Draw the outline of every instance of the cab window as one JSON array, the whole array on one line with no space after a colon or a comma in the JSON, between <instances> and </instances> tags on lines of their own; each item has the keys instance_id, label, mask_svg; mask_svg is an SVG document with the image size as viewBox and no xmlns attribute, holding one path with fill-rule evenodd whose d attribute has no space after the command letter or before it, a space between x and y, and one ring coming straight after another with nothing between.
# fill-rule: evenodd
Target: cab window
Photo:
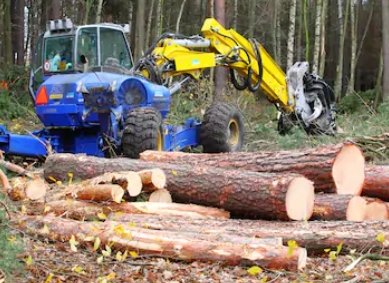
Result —
<instances>
[{"instance_id":1,"label":"cab window","mask_svg":"<svg viewBox=\"0 0 389 283\"><path fill-rule=\"evenodd\" d=\"M100 30L100 39L101 61L101 65L106 66L113 66L124 67L127 69L131 69L132 65L131 56L125 40L124 34L119 30L101 27Z\"/></svg>"},{"instance_id":2,"label":"cab window","mask_svg":"<svg viewBox=\"0 0 389 283\"><path fill-rule=\"evenodd\" d=\"M72 36L58 36L54 37L49 37L45 39L44 50L44 68L45 72L59 72L68 71L73 69L73 59L74 37Z\"/></svg>"},{"instance_id":3,"label":"cab window","mask_svg":"<svg viewBox=\"0 0 389 283\"><path fill-rule=\"evenodd\" d=\"M97 27L89 27L87 28L83 28L79 29L77 37L77 55L76 53L77 66L78 70L83 68L83 63L81 59L84 55L87 60L88 68L95 67L93 66L98 66L99 62L98 63L97 34Z\"/></svg>"}]
</instances>

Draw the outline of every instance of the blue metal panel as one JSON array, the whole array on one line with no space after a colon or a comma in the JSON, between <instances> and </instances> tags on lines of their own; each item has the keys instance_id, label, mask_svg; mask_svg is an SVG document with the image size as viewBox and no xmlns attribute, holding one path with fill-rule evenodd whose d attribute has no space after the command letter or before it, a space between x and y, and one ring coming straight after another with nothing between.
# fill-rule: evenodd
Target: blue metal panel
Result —
<instances>
[{"instance_id":1,"label":"blue metal panel","mask_svg":"<svg viewBox=\"0 0 389 283\"><path fill-rule=\"evenodd\" d=\"M199 146L199 135L201 123L198 119L191 118L186 121L185 126L177 126L177 127L169 125L165 125L164 128L167 133L164 137L164 151L178 151L190 146Z\"/></svg>"}]
</instances>

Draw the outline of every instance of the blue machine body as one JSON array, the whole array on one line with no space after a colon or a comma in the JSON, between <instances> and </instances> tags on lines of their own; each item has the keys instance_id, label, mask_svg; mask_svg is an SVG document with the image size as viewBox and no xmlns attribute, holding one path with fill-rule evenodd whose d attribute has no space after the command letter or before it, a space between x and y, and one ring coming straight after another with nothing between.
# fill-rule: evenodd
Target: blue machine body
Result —
<instances>
[{"instance_id":1,"label":"blue machine body","mask_svg":"<svg viewBox=\"0 0 389 283\"><path fill-rule=\"evenodd\" d=\"M10 133L5 126L0 124L0 149L8 155L13 155L38 158L46 156L49 148L55 153L83 153L96 156L104 156L103 147L103 136L108 134L115 145L120 147L124 121L131 110L138 107L155 107L160 113L164 120L168 114L171 101L170 91L167 87L152 83L142 77L126 75L115 72L93 71L83 72L76 70L54 73L42 71L42 79L33 90L33 86L37 71L47 68L44 53L45 40L49 40L54 37L65 37L71 40L74 53L78 51L79 38L83 34L82 30L94 28L100 32L100 29L109 29L114 32L123 31L115 25L97 25L65 28L69 22L55 22L52 26L60 24L61 31L47 31L37 42L34 63L38 68L31 70L30 81L30 94L35 104L36 113L45 128L30 134L22 135ZM163 125L164 151L180 150L189 146L197 146L199 142L200 121L191 117L182 126ZM91 42L100 43L100 35L93 38ZM131 53L127 40L123 41L128 47L127 52ZM98 62L102 61L101 54L98 54ZM74 63L78 60L73 53ZM133 65L131 57L129 63Z\"/></svg>"}]
</instances>

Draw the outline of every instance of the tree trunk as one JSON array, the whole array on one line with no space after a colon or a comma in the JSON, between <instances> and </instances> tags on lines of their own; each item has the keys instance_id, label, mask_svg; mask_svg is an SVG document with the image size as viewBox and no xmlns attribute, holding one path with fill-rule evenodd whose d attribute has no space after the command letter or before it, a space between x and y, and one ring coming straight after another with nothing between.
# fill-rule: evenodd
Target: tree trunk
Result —
<instances>
[{"instance_id":1,"label":"tree trunk","mask_svg":"<svg viewBox=\"0 0 389 283\"><path fill-rule=\"evenodd\" d=\"M136 41L135 48L135 61L137 61L142 57L142 53L144 49L145 39L145 23L144 19L145 13L145 1L143 0L137 0L136 24L135 31L136 29L135 43Z\"/></svg>"},{"instance_id":2,"label":"tree trunk","mask_svg":"<svg viewBox=\"0 0 389 283\"><path fill-rule=\"evenodd\" d=\"M282 52L282 36L281 17L281 0L274 0L276 1L275 6L276 4L276 12L275 16L276 26L276 52L277 56L275 57L277 58L276 62L281 66L282 66L282 56L281 58Z\"/></svg>"},{"instance_id":3,"label":"tree trunk","mask_svg":"<svg viewBox=\"0 0 389 283\"><path fill-rule=\"evenodd\" d=\"M308 2L307 0L304 0L304 5L303 9L304 21L305 41L305 61L309 62L310 44L309 31L308 14L307 10Z\"/></svg>"},{"instance_id":4,"label":"tree trunk","mask_svg":"<svg viewBox=\"0 0 389 283\"><path fill-rule=\"evenodd\" d=\"M140 158L144 160L158 162L164 162L187 165L223 167L233 169L238 169L258 172L281 173L294 173L302 175L314 182L315 192L334 192L335 184L332 175L332 169L337 156L342 152L346 153L346 148L350 148L354 149L353 154L360 156L360 149L356 146L348 144L335 144L337 145L321 146L323 147L273 152L269 151L253 152L243 153L245 152L236 152L224 154L194 154L179 152L167 152L147 151L141 154ZM360 167L358 172L364 169L364 161L352 159L351 163ZM346 175L353 179L356 172L347 172ZM345 172L341 167L338 172ZM348 164L344 169L350 168Z\"/></svg>"},{"instance_id":5,"label":"tree trunk","mask_svg":"<svg viewBox=\"0 0 389 283\"><path fill-rule=\"evenodd\" d=\"M389 2L385 0L382 0L382 35L383 57L383 86L382 90L383 102L389 102Z\"/></svg>"},{"instance_id":6,"label":"tree trunk","mask_svg":"<svg viewBox=\"0 0 389 283\"><path fill-rule=\"evenodd\" d=\"M5 0L4 5L4 24L5 44L5 62L7 66L11 66L13 63L12 41L12 30L11 25L12 27L11 18L11 0Z\"/></svg>"},{"instance_id":7,"label":"tree trunk","mask_svg":"<svg viewBox=\"0 0 389 283\"><path fill-rule=\"evenodd\" d=\"M320 45L321 40L321 36L322 26L321 28L322 20L322 11L323 1L321 0L317 0L316 3L316 12L315 33L315 40L313 54L312 73L318 75L319 73Z\"/></svg>"},{"instance_id":8,"label":"tree trunk","mask_svg":"<svg viewBox=\"0 0 389 283\"><path fill-rule=\"evenodd\" d=\"M353 1L351 1L350 6L350 20L351 42L351 54L350 77L347 88L346 95L351 95L354 91L355 79L356 59L357 47L358 25L359 3L359 0L357 4ZM357 7L355 6L358 5Z\"/></svg>"},{"instance_id":9,"label":"tree trunk","mask_svg":"<svg viewBox=\"0 0 389 283\"><path fill-rule=\"evenodd\" d=\"M338 10L339 32L339 38L340 42L338 60L336 74L336 79L334 89L335 95L338 99L342 96L343 76L344 54L345 36L347 28L348 16L349 9L350 5L350 0L346 0L346 8L345 17L343 17L343 2L342 0L338 0Z\"/></svg>"},{"instance_id":10,"label":"tree trunk","mask_svg":"<svg viewBox=\"0 0 389 283\"><path fill-rule=\"evenodd\" d=\"M103 0L98 0L97 8L96 17L96 23L100 23L101 22L101 18L102 10Z\"/></svg>"},{"instance_id":11,"label":"tree trunk","mask_svg":"<svg viewBox=\"0 0 389 283\"><path fill-rule=\"evenodd\" d=\"M375 240L376 236L381 233L389 240L388 224L383 221L355 222L347 221L309 221L308 223L300 222L278 222L257 220L215 219L191 219L189 222L187 218L170 216L167 218L164 216L131 214L121 213L119 214L110 214L107 219L113 221L117 221L123 223L131 223L135 227L147 228L153 230L167 230L181 232L195 232L203 234L228 235L237 235L244 237L261 239L270 238L281 238L284 245L288 245L288 241L296 241L299 246L305 248L310 252L324 253L325 248L336 249L338 245L342 243L344 250L356 249L358 250L365 249L373 251L382 251L382 243Z\"/></svg>"},{"instance_id":12,"label":"tree trunk","mask_svg":"<svg viewBox=\"0 0 389 283\"><path fill-rule=\"evenodd\" d=\"M360 196L348 195L326 194L315 195L315 202L313 214L311 220L336 220L359 221L363 221L365 218L367 202Z\"/></svg>"},{"instance_id":13,"label":"tree trunk","mask_svg":"<svg viewBox=\"0 0 389 283\"><path fill-rule=\"evenodd\" d=\"M321 24L321 51L320 56L319 71L319 75L320 77L324 77L325 72L326 58L326 28L327 20L328 0L321 0L323 1L322 5Z\"/></svg>"},{"instance_id":14,"label":"tree trunk","mask_svg":"<svg viewBox=\"0 0 389 283\"><path fill-rule=\"evenodd\" d=\"M247 34L248 38L253 38L254 36L256 24L256 9L257 1L255 0L251 0L249 1L248 10L248 21L249 27L248 32Z\"/></svg>"},{"instance_id":15,"label":"tree trunk","mask_svg":"<svg viewBox=\"0 0 389 283\"><path fill-rule=\"evenodd\" d=\"M61 7L61 0L51 0L50 8L49 11L49 15L50 15L49 19L60 19L62 18Z\"/></svg>"},{"instance_id":16,"label":"tree trunk","mask_svg":"<svg viewBox=\"0 0 389 283\"><path fill-rule=\"evenodd\" d=\"M179 33L180 31L180 25L181 19L185 5L187 1L185 0L183 0L181 4L181 5L178 17L177 16L176 29L176 33Z\"/></svg>"},{"instance_id":17,"label":"tree trunk","mask_svg":"<svg viewBox=\"0 0 389 283\"><path fill-rule=\"evenodd\" d=\"M383 95L382 90L383 92L382 85L382 80L384 64L383 63L383 48L381 47L380 57L379 62L378 71L375 88L375 95L374 104L374 108L376 111L380 103L382 103L382 97Z\"/></svg>"},{"instance_id":18,"label":"tree trunk","mask_svg":"<svg viewBox=\"0 0 389 283\"><path fill-rule=\"evenodd\" d=\"M120 203L123 197L125 192L122 187L116 184L108 184L86 185L78 186L76 184L69 188L68 194L67 192L67 197L82 200L98 202L104 202L109 201L109 202L113 201L117 203Z\"/></svg>"},{"instance_id":19,"label":"tree trunk","mask_svg":"<svg viewBox=\"0 0 389 283\"><path fill-rule=\"evenodd\" d=\"M13 49L12 53L13 63L23 67L24 63L24 8L24 2L26 1L20 0L16 0L11 2L11 10L12 32L12 41Z\"/></svg>"},{"instance_id":20,"label":"tree trunk","mask_svg":"<svg viewBox=\"0 0 389 283\"><path fill-rule=\"evenodd\" d=\"M215 94L213 98L214 101L219 101L222 96L225 95L227 84L226 84L228 80L227 73L228 75L227 69L223 67L216 67L215 70ZM214 8L215 17L218 22L223 26L226 26L225 4L225 0L213 0L215 1Z\"/></svg>"},{"instance_id":21,"label":"tree trunk","mask_svg":"<svg viewBox=\"0 0 389 283\"><path fill-rule=\"evenodd\" d=\"M289 28L287 46L288 53L287 54L287 69L291 68L293 64L294 60L294 43L295 33L296 13L296 0L292 0L291 2L290 0L289 20Z\"/></svg>"},{"instance_id":22,"label":"tree trunk","mask_svg":"<svg viewBox=\"0 0 389 283\"><path fill-rule=\"evenodd\" d=\"M233 5L233 25L232 25L234 30L237 30L238 14L238 0L234 0Z\"/></svg>"},{"instance_id":23,"label":"tree trunk","mask_svg":"<svg viewBox=\"0 0 389 283\"><path fill-rule=\"evenodd\" d=\"M122 214L127 214L136 215L140 214L166 216L173 217L181 217L193 219L229 218L230 214L226 211L215 208L195 205L172 203L142 202L135 202L113 203L114 202L98 203L86 202L66 199L68 200L57 200L46 203L32 204L26 205L26 213L30 215L42 215L48 213L53 213L58 216L62 215L66 215L66 217L78 220L87 220L92 221L99 218L99 214L103 214L104 218L119 219Z\"/></svg>"},{"instance_id":24,"label":"tree trunk","mask_svg":"<svg viewBox=\"0 0 389 283\"><path fill-rule=\"evenodd\" d=\"M239 217L288 220L293 219L309 219L312 213L314 198L314 188L312 182L297 174L285 173L274 174L268 173L247 172L240 170L225 170L211 167L168 164L164 163L155 163L138 160L120 158L116 159L105 159L80 155L62 154L55 154L48 157L45 164L45 175L47 179L54 179L60 180L70 172L74 173L74 178L89 179L107 172L122 171L138 171L151 168L163 168L167 178L166 188L172 195L173 201L181 203L192 203L201 205L218 207L226 210Z\"/></svg>"},{"instance_id":25,"label":"tree trunk","mask_svg":"<svg viewBox=\"0 0 389 283\"><path fill-rule=\"evenodd\" d=\"M363 185L362 195L378 198L384 201L389 202L389 166L370 166L366 168L364 186Z\"/></svg>"},{"instance_id":26,"label":"tree trunk","mask_svg":"<svg viewBox=\"0 0 389 283\"><path fill-rule=\"evenodd\" d=\"M153 18L153 14L154 10L155 0L152 0L151 2L151 6L149 11L147 19L146 34L146 42L145 47L146 45L147 49L154 40L154 38L152 38L151 25L152 27Z\"/></svg>"}]
</instances>

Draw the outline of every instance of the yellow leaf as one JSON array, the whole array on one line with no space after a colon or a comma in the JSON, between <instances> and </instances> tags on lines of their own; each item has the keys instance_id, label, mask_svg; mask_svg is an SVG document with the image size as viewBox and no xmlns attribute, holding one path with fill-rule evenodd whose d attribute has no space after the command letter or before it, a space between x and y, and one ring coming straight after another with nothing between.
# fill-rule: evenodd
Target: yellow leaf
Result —
<instances>
[{"instance_id":1,"label":"yellow leaf","mask_svg":"<svg viewBox=\"0 0 389 283\"><path fill-rule=\"evenodd\" d=\"M350 254L354 254L356 251L356 249L352 249L351 251L350 249Z\"/></svg>"},{"instance_id":2,"label":"yellow leaf","mask_svg":"<svg viewBox=\"0 0 389 283\"><path fill-rule=\"evenodd\" d=\"M254 266L250 267L247 271L250 275L254 275L254 276L263 272L263 271L260 267L256 266Z\"/></svg>"},{"instance_id":3,"label":"yellow leaf","mask_svg":"<svg viewBox=\"0 0 389 283\"><path fill-rule=\"evenodd\" d=\"M98 236L95 240L94 245L94 251L96 251L100 246L101 240Z\"/></svg>"},{"instance_id":4,"label":"yellow leaf","mask_svg":"<svg viewBox=\"0 0 389 283\"><path fill-rule=\"evenodd\" d=\"M27 265L32 265L33 264L33 260L30 254L29 256L28 254L27 258L24 259Z\"/></svg>"},{"instance_id":5,"label":"yellow leaf","mask_svg":"<svg viewBox=\"0 0 389 283\"><path fill-rule=\"evenodd\" d=\"M45 283L50 283L54 275L53 273L50 273L48 277L46 278Z\"/></svg>"},{"instance_id":6,"label":"yellow leaf","mask_svg":"<svg viewBox=\"0 0 389 283\"><path fill-rule=\"evenodd\" d=\"M331 251L329 254L329 258L333 260L336 260L337 256L336 258L336 251Z\"/></svg>"},{"instance_id":7,"label":"yellow leaf","mask_svg":"<svg viewBox=\"0 0 389 283\"><path fill-rule=\"evenodd\" d=\"M119 225L115 226L113 230L114 230L114 233L120 236L125 232L125 230L123 226L122 225Z\"/></svg>"},{"instance_id":8,"label":"yellow leaf","mask_svg":"<svg viewBox=\"0 0 389 283\"><path fill-rule=\"evenodd\" d=\"M79 266L76 266L72 268L72 271L74 271L78 273L79 273L83 272L83 268Z\"/></svg>"},{"instance_id":9,"label":"yellow leaf","mask_svg":"<svg viewBox=\"0 0 389 283\"><path fill-rule=\"evenodd\" d=\"M107 248L104 250L102 250L102 254L107 257L111 255L111 251L112 251L110 247L108 245L104 248Z\"/></svg>"},{"instance_id":10,"label":"yellow leaf","mask_svg":"<svg viewBox=\"0 0 389 283\"><path fill-rule=\"evenodd\" d=\"M95 238L92 236L88 236L83 239L83 240L87 242L93 241Z\"/></svg>"},{"instance_id":11,"label":"yellow leaf","mask_svg":"<svg viewBox=\"0 0 389 283\"><path fill-rule=\"evenodd\" d=\"M100 264L103 262L103 256L99 256L101 257L97 258L97 263Z\"/></svg>"},{"instance_id":12,"label":"yellow leaf","mask_svg":"<svg viewBox=\"0 0 389 283\"><path fill-rule=\"evenodd\" d=\"M77 252L77 248L76 246L78 243L75 239L74 235L72 235L70 241L69 239L70 246L72 251Z\"/></svg>"},{"instance_id":13,"label":"yellow leaf","mask_svg":"<svg viewBox=\"0 0 389 283\"><path fill-rule=\"evenodd\" d=\"M138 255L135 251L131 251L129 252L131 257L133 258L137 258L138 256Z\"/></svg>"},{"instance_id":14,"label":"yellow leaf","mask_svg":"<svg viewBox=\"0 0 389 283\"><path fill-rule=\"evenodd\" d=\"M123 212L119 211L117 211L117 213L116 211L114 215L117 217L119 217L123 215Z\"/></svg>"},{"instance_id":15,"label":"yellow leaf","mask_svg":"<svg viewBox=\"0 0 389 283\"><path fill-rule=\"evenodd\" d=\"M51 207L47 205L45 205L44 209L44 213L48 212L49 210L50 212Z\"/></svg>"},{"instance_id":16,"label":"yellow leaf","mask_svg":"<svg viewBox=\"0 0 389 283\"><path fill-rule=\"evenodd\" d=\"M121 261L123 259L122 256L122 252L120 251L118 251L115 256L115 258L117 261Z\"/></svg>"},{"instance_id":17,"label":"yellow leaf","mask_svg":"<svg viewBox=\"0 0 389 283\"><path fill-rule=\"evenodd\" d=\"M135 228L135 223L134 222L130 222L129 225L129 227L133 228L134 226Z\"/></svg>"},{"instance_id":18,"label":"yellow leaf","mask_svg":"<svg viewBox=\"0 0 389 283\"><path fill-rule=\"evenodd\" d=\"M69 172L68 175L69 176L68 185L71 185L73 178L73 173Z\"/></svg>"},{"instance_id":19,"label":"yellow leaf","mask_svg":"<svg viewBox=\"0 0 389 283\"><path fill-rule=\"evenodd\" d=\"M98 213L98 217L102 220L104 220L108 217L102 212L100 213Z\"/></svg>"},{"instance_id":20,"label":"yellow leaf","mask_svg":"<svg viewBox=\"0 0 389 283\"><path fill-rule=\"evenodd\" d=\"M62 181L58 181L55 183L59 186L62 186Z\"/></svg>"},{"instance_id":21,"label":"yellow leaf","mask_svg":"<svg viewBox=\"0 0 389 283\"><path fill-rule=\"evenodd\" d=\"M54 182L58 182L57 181L54 177L50 176L47 178Z\"/></svg>"},{"instance_id":22,"label":"yellow leaf","mask_svg":"<svg viewBox=\"0 0 389 283\"><path fill-rule=\"evenodd\" d=\"M266 276L262 278L260 282L264 282L263 283L267 282L268 278L267 276Z\"/></svg>"},{"instance_id":23,"label":"yellow leaf","mask_svg":"<svg viewBox=\"0 0 389 283\"><path fill-rule=\"evenodd\" d=\"M127 258L128 254L128 250L125 250L125 251L122 256L122 259L123 261Z\"/></svg>"},{"instance_id":24,"label":"yellow leaf","mask_svg":"<svg viewBox=\"0 0 389 283\"><path fill-rule=\"evenodd\" d=\"M342 248L343 243L339 243L341 244L338 244L336 253L339 254Z\"/></svg>"},{"instance_id":25,"label":"yellow leaf","mask_svg":"<svg viewBox=\"0 0 389 283\"><path fill-rule=\"evenodd\" d=\"M291 257L296 247L298 247L297 242L293 240L288 240L288 242L287 243L289 248L288 249L288 257Z\"/></svg>"},{"instance_id":26,"label":"yellow leaf","mask_svg":"<svg viewBox=\"0 0 389 283\"><path fill-rule=\"evenodd\" d=\"M116 273L114 272L111 273L106 276L107 281L108 280L113 279L116 277Z\"/></svg>"},{"instance_id":27,"label":"yellow leaf","mask_svg":"<svg viewBox=\"0 0 389 283\"><path fill-rule=\"evenodd\" d=\"M378 241L382 243L385 241L385 235L383 233L379 233L381 234L378 234L376 238L377 240Z\"/></svg>"},{"instance_id":28,"label":"yellow leaf","mask_svg":"<svg viewBox=\"0 0 389 283\"><path fill-rule=\"evenodd\" d=\"M176 176L178 175L177 171L173 170L172 169L172 174Z\"/></svg>"},{"instance_id":29,"label":"yellow leaf","mask_svg":"<svg viewBox=\"0 0 389 283\"><path fill-rule=\"evenodd\" d=\"M26 210L26 208L23 204L21 207L21 211L24 215L27 211Z\"/></svg>"},{"instance_id":30,"label":"yellow leaf","mask_svg":"<svg viewBox=\"0 0 389 283\"><path fill-rule=\"evenodd\" d=\"M323 250L326 252L327 253L331 251L332 250L328 248Z\"/></svg>"},{"instance_id":31,"label":"yellow leaf","mask_svg":"<svg viewBox=\"0 0 389 283\"><path fill-rule=\"evenodd\" d=\"M12 244L13 243L16 241L16 237L14 236L12 236L8 238L8 242L9 240Z\"/></svg>"},{"instance_id":32,"label":"yellow leaf","mask_svg":"<svg viewBox=\"0 0 389 283\"><path fill-rule=\"evenodd\" d=\"M42 233L47 234L49 234L49 230L46 224L44 224L44 227L42 229Z\"/></svg>"}]
</instances>

